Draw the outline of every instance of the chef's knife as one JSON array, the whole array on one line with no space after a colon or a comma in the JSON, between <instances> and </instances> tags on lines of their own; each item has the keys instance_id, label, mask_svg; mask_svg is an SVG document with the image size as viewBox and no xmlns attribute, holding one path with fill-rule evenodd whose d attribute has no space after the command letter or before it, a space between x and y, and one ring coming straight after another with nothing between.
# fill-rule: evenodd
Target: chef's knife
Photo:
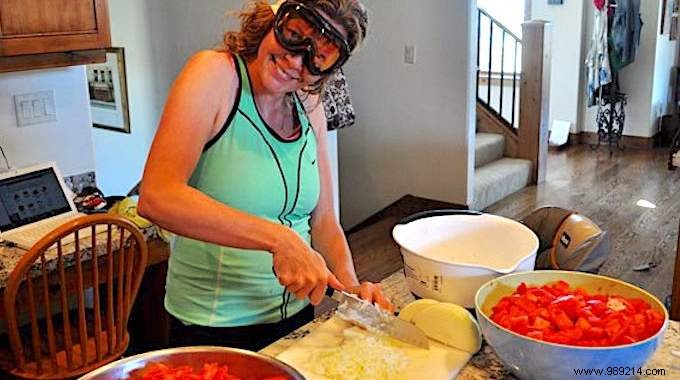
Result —
<instances>
[{"instance_id":1,"label":"chef's knife","mask_svg":"<svg viewBox=\"0 0 680 380\"><path fill-rule=\"evenodd\" d=\"M359 298L355 295L328 287L326 291L326 295L340 303L337 310L336 315L346 321L364 328L371 331L387 335L397 340L425 349L429 349L429 341L423 331L414 325L398 318L370 303Z\"/></svg>"}]
</instances>

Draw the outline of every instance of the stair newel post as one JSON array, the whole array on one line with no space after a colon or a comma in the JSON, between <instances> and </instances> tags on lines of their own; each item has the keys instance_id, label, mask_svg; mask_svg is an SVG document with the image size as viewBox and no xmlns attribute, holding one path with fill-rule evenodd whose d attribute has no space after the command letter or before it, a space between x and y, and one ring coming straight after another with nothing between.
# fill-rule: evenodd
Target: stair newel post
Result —
<instances>
[{"instance_id":1,"label":"stair newel post","mask_svg":"<svg viewBox=\"0 0 680 380\"><path fill-rule=\"evenodd\" d=\"M532 184L545 182L547 161L549 122L550 65L550 23L540 20L533 20L523 23L522 48L522 69L520 89L519 136L519 157L530 160L533 164Z\"/></svg>"}]
</instances>

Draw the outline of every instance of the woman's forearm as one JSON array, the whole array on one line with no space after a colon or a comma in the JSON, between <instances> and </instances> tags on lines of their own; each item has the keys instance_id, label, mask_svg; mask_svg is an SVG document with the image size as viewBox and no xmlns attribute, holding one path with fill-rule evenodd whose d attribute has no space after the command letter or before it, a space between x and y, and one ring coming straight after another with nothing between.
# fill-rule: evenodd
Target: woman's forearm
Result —
<instances>
[{"instance_id":1,"label":"woman's forearm","mask_svg":"<svg viewBox=\"0 0 680 380\"><path fill-rule=\"evenodd\" d=\"M351 287L359 284L350 250L343 232L338 223L333 220L324 222L320 222L312 226L312 245L314 249L321 253L326 261L329 268L346 287Z\"/></svg>"},{"instance_id":2,"label":"woman's forearm","mask_svg":"<svg viewBox=\"0 0 680 380\"><path fill-rule=\"evenodd\" d=\"M161 191L157 188L150 187L143 184L140 193L138 208L140 215L146 217L156 224L174 233L191 238L220 245L246 249L272 251L283 233L284 227L277 224L230 207L215 200L188 185L178 185L166 187Z\"/></svg>"}]
</instances>

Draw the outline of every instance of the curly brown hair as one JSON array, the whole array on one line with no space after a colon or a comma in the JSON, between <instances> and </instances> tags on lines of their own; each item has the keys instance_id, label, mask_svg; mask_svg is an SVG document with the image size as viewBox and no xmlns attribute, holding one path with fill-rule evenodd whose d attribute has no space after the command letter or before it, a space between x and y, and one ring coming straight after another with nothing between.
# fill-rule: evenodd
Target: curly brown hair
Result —
<instances>
[{"instance_id":1,"label":"curly brown hair","mask_svg":"<svg viewBox=\"0 0 680 380\"><path fill-rule=\"evenodd\" d=\"M268 2L263 0L253 0L237 15L241 22L240 30L224 32L223 45L219 50L227 51L240 56L248 61L255 58L262 40L271 29L275 20L275 16ZM366 10L359 0L295 0L301 3L314 7L338 22L347 32L347 41L351 51L355 51L366 36L367 31L368 19ZM330 75L324 75L321 79L303 90L311 95L322 93L325 84Z\"/></svg>"}]
</instances>

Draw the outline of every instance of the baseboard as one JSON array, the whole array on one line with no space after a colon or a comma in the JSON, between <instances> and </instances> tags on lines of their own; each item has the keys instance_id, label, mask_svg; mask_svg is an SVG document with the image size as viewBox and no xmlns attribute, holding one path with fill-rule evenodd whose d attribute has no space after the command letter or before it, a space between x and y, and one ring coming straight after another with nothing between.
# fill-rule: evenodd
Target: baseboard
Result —
<instances>
[{"instance_id":1,"label":"baseboard","mask_svg":"<svg viewBox=\"0 0 680 380\"><path fill-rule=\"evenodd\" d=\"M647 137L629 136L623 135L619 144L624 147L634 149L652 149L654 146L655 136ZM569 138L569 144L585 144L594 145L598 143L598 135L594 132L582 132L578 133L570 133Z\"/></svg>"},{"instance_id":2,"label":"baseboard","mask_svg":"<svg viewBox=\"0 0 680 380\"><path fill-rule=\"evenodd\" d=\"M350 228L344 231L348 235L389 217L393 217L399 220L420 211L442 209L449 208L466 210L470 208L466 205L462 205L425 198L420 197L407 194L387 206L381 210Z\"/></svg>"}]
</instances>

